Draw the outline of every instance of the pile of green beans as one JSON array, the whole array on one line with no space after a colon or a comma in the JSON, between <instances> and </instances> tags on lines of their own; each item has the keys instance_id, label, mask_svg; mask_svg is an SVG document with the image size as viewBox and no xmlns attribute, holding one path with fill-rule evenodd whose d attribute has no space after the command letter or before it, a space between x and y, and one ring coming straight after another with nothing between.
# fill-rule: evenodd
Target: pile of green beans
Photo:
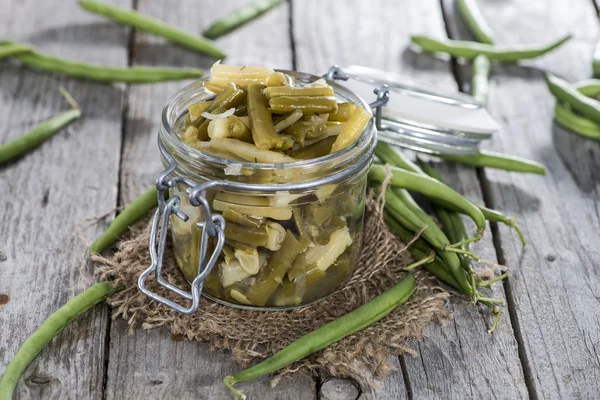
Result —
<instances>
[{"instance_id":1,"label":"pile of green beans","mask_svg":"<svg viewBox=\"0 0 600 400\"><path fill-rule=\"evenodd\" d=\"M271 357L258 364L238 373L225 378L224 383L232 392L236 399L246 397L232 385L254 379L278 370L329 346L352 334L368 327L386 316L399 306L405 303L413 295L416 285L414 275L409 274L394 286L353 311L301 337L284 348Z\"/></svg>"},{"instance_id":2,"label":"pile of green beans","mask_svg":"<svg viewBox=\"0 0 600 400\"><path fill-rule=\"evenodd\" d=\"M151 17L130 9L112 5L104 2L98 2L90 0L80 0L79 4L83 9L96 14L104 16L123 25L129 26L167 39L172 42L218 59L222 59L226 57L225 52L218 47L215 43L204 37L191 34L176 27L168 25L163 22Z\"/></svg>"},{"instance_id":3,"label":"pile of green beans","mask_svg":"<svg viewBox=\"0 0 600 400\"><path fill-rule=\"evenodd\" d=\"M0 164L14 159L20 156L38 146L43 142L47 140L62 129L81 117L81 111L78 105L70 94L65 90L61 88L61 93L73 108L60 114L36 126L27 133L22 136L4 144L0 145Z\"/></svg>"},{"instance_id":4,"label":"pile of green beans","mask_svg":"<svg viewBox=\"0 0 600 400\"><path fill-rule=\"evenodd\" d=\"M600 80L596 79L585 80L572 85L560 78L547 74L546 81L549 89L556 99L556 104L554 112L554 117L558 124L571 131L580 135L591 139L600 140L600 102L595 98L600 95Z\"/></svg>"},{"instance_id":5,"label":"pile of green beans","mask_svg":"<svg viewBox=\"0 0 600 400\"><path fill-rule=\"evenodd\" d=\"M236 10L211 24L203 33L203 36L210 39L215 39L224 35L244 25L283 3L285 0L259 0Z\"/></svg>"},{"instance_id":6,"label":"pile of green beans","mask_svg":"<svg viewBox=\"0 0 600 400\"><path fill-rule=\"evenodd\" d=\"M112 282L101 282L93 285L83 292L70 300L58 310L48 317L40 327L23 343L8 365L0 381L0 400L11 400L19 379L22 374L27 367L46 345L74 320L94 306L105 300L112 294L124 288L122 285L115 286Z\"/></svg>"}]
</instances>

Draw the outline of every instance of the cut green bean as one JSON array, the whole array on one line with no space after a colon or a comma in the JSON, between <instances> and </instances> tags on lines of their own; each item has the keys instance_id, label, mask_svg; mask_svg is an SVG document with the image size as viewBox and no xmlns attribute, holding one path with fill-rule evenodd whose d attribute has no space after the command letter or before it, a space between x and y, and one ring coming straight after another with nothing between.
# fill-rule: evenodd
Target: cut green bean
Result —
<instances>
[{"instance_id":1,"label":"cut green bean","mask_svg":"<svg viewBox=\"0 0 600 400\"><path fill-rule=\"evenodd\" d=\"M411 297L414 292L416 285L414 276L409 274L394 286L353 311L303 336L284 348L268 359L246 370L225 378L224 383L235 395L237 399L244 395L232 385L236 383L248 381L278 370L290 364L331 345L352 334L368 327L386 316L399 306L403 304Z\"/></svg>"},{"instance_id":2,"label":"cut green bean","mask_svg":"<svg viewBox=\"0 0 600 400\"><path fill-rule=\"evenodd\" d=\"M196 79L202 76L202 70L194 68L170 68L148 67L110 67L97 65L76 61L67 60L45 54L37 50L32 48L30 52L17 54L13 56L24 65L48 72L58 73L80 79L104 82L145 83L150 83L191 79Z\"/></svg>"},{"instance_id":3,"label":"cut green bean","mask_svg":"<svg viewBox=\"0 0 600 400\"><path fill-rule=\"evenodd\" d=\"M274 151L259 149L255 145L234 139L224 138L219 138L210 140L210 146L213 148L231 153L249 162L266 163L284 163L298 161L294 158Z\"/></svg>"},{"instance_id":4,"label":"cut green bean","mask_svg":"<svg viewBox=\"0 0 600 400\"><path fill-rule=\"evenodd\" d=\"M358 105L352 115L339 134L331 149L331 154L348 146L356 140L364 130L372 116L371 112L366 110L362 107Z\"/></svg>"},{"instance_id":5,"label":"cut green bean","mask_svg":"<svg viewBox=\"0 0 600 400\"><path fill-rule=\"evenodd\" d=\"M46 345L55 337L67 326L78 317L86 312L91 308L103 301L115 292L123 289L123 285L115 287L112 282L101 282L93 285L80 294L71 299L63 306L47 318L40 326L21 346L7 366L0 381L0 400L11 400L19 379L27 367Z\"/></svg>"},{"instance_id":6,"label":"cut green bean","mask_svg":"<svg viewBox=\"0 0 600 400\"><path fill-rule=\"evenodd\" d=\"M600 101L594 99L587 96L579 91L572 85L560 78L546 73L546 82L551 93L556 97L557 101L560 101L570 105L574 110L598 124L600 124Z\"/></svg>"},{"instance_id":7,"label":"cut green bean","mask_svg":"<svg viewBox=\"0 0 600 400\"><path fill-rule=\"evenodd\" d=\"M136 222L158 205L158 196L156 187L152 187L137 198L122 211L118 215L103 234L91 244L89 251L90 254L99 254L111 245Z\"/></svg>"},{"instance_id":8,"label":"cut green bean","mask_svg":"<svg viewBox=\"0 0 600 400\"><path fill-rule=\"evenodd\" d=\"M437 154L433 155L442 159L472 166L492 168L515 172L545 175L546 171L545 166L537 162L523 158L484 150L480 150L478 154L461 156L457 155Z\"/></svg>"},{"instance_id":9,"label":"cut green bean","mask_svg":"<svg viewBox=\"0 0 600 400\"><path fill-rule=\"evenodd\" d=\"M457 0L457 7L464 20L477 41L486 44L494 44L492 29L487 24L477 5L475 0Z\"/></svg>"},{"instance_id":10,"label":"cut green bean","mask_svg":"<svg viewBox=\"0 0 600 400\"><path fill-rule=\"evenodd\" d=\"M152 17L140 13L134 10L113 5L103 2L98 2L90 0L80 0L79 4L84 9L90 12L106 17L123 25L130 26L135 28L167 39L172 42L218 59L224 59L227 55L215 43L205 37L195 35L165 23Z\"/></svg>"},{"instance_id":11,"label":"cut green bean","mask_svg":"<svg viewBox=\"0 0 600 400\"><path fill-rule=\"evenodd\" d=\"M219 19L210 25L203 33L204 36L210 39L215 39L241 27L264 14L274 8L283 3L283 0L257 0L241 8L237 9L224 17Z\"/></svg>"},{"instance_id":12,"label":"cut green bean","mask_svg":"<svg viewBox=\"0 0 600 400\"><path fill-rule=\"evenodd\" d=\"M486 227L486 221L480 209L468 200L449 187L438 181L425 175L415 173L400 169L396 167L391 167L389 172L391 173L390 185L402 188L422 194L434 202L440 202L443 204L452 204L460 212L467 215L473 220L477 227L477 235L482 235ZM373 165L368 173L368 179L373 181L382 182L386 179L386 167L381 165Z\"/></svg>"},{"instance_id":13,"label":"cut green bean","mask_svg":"<svg viewBox=\"0 0 600 400\"><path fill-rule=\"evenodd\" d=\"M0 60L7 58L13 57L17 55L27 53L33 49L31 47L19 43L7 42L0 42Z\"/></svg>"},{"instance_id":14,"label":"cut green bean","mask_svg":"<svg viewBox=\"0 0 600 400\"><path fill-rule=\"evenodd\" d=\"M412 36L412 42L421 47L424 51L438 53L446 53L452 56L467 59L473 59L478 55L483 54L491 60L506 62L515 62L521 60L535 58L543 55L559 47L571 38L571 35L564 36L558 40L547 45L518 45L504 46L447 39L437 39L420 35Z\"/></svg>"},{"instance_id":15,"label":"cut green bean","mask_svg":"<svg viewBox=\"0 0 600 400\"><path fill-rule=\"evenodd\" d=\"M487 104L489 92L489 77L491 69L491 64L489 59L483 55L478 55L473 61L472 65L471 90L471 95L483 105Z\"/></svg>"},{"instance_id":16,"label":"cut green bean","mask_svg":"<svg viewBox=\"0 0 600 400\"><path fill-rule=\"evenodd\" d=\"M284 130L283 133L286 135L292 136L295 140L300 146L304 148L305 140L311 140L319 138L325 136L327 132L326 125L320 121L312 120L310 121L298 121L294 123Z\"/></svg>"},{"instance_id":17,"label":"cut green bean","mask_svg":"<svg viewBox=\"0 0 600 400\"><path fill-rule=\"evenodd\" d=\"M270 110L275 113L284 113L291 112L298 109L304 113L314 113L325 114L337 110L337 103L334 96L279 96L277 97L272 97L269 101Z\"/></svg>"},{"instance_id":18,"label":"cut green bean","mask_svg":"<svg viewBox=\"0 0 600 400\"><path fill-rule=\"evenodd\" d=\"M285 115L284 117L277 121L277 122L274 126L276 132L279 133L292 125L301 119L303 115L302 111L298 110L294 110L294 111L290 113Z\"/></svg>"},{"instance_id":19,"label":"cut green bean","mask_svg":"<svg viewBox=\"0 0 600 400\"><path fill-rule=\"evenodd\" d=\"M272 86L264 89L265 94L270 98L283 96L290 97L301 97L300 101L304 97L312 97L316 96L321 97L327 97L334 96L334 92L332 87L328 86L300 87L280 86Z\"/></svg>"},{"instance_id":20,"label":"cut green bean","mask_svg":"<svg viewBox=\"0 0 600 400\"><path fill-rule=\"evenodd\" d=\"M36 126L25 134L7 143L0 145L0 164L16 158L31 150L47 140L62 129L81 117L81 110L67 91L61 88L61 92L73 108L64 112Z\"/></svg>"},{"instance_id":21,"label":"cut green bean","mask_svg":"<svg viewBox=\"0 0 600 400\"><path fill-rule=\"evenodd\" d=\"M355 103L347 102L345 103L339 103L337 111L330 113L328 117L328 121L339 122L346 122L350 119L357 107Z\"/></svg>"},{"instance_id":22,"label":"cut green bean","mask_svg":"<svg viewBox=\"0 0 600 400\"><path fill-rule=\"evenodd\" d=\"M250 120L252 135L255 145L258 149L267 150L274 148L281 148L283 144L283 139L276 133L270 113L267 107L267 99L263 93L264 85L259 83L253 83L248 86L248 92L247 96L248 106L248 113Z\"/></svg>"},{"instance_id":23,"label":"cut green bean","mask_svg":"<svg viewBox=\"0 0 600 400\"><path fill-rule=\"evenodd\" d=\"M315 158L324 156L330 153L332 147L337 137L333 136L315 142L305 147L291 152L290 156L297 159L302 159L302 160Z\"/></svg>"}]
</instances>

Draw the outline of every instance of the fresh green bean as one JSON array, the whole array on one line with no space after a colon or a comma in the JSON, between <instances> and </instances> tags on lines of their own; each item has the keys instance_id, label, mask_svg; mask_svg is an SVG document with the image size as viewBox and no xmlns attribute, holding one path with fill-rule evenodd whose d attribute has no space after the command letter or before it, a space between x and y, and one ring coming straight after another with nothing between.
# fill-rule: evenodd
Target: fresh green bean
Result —
<instances>
[{"instance_id":1,"label":"fresh green bean","mask_svg":"<svg viewBox=\"0 0 600 400\"><path fill-rule=\"evenodd\" d=\"M460 13L477 41L486 44L493 44L493 34L491 28L487 24L479 9L478 8L475 0L457 0L457 6Z\"/></svg>"},{"instance_id":2,"label":"fresh green bean","mask_svg":"<svg viewBox=\"0 0 600 400\"><path fill-rule=\"evenodd\" d=\"M236 10L211 24L203 33L204 36L210 39L215 39L228 33L238 28L255 19L274 8L283 3L283 0L258 0Z\"/></svg>"},{"instance_id":3,"label":"fresh green bean","mask_svg":"<svg viewBox=\"0 0 600 400\"><path fill-rule=\"evenodd\" d=\"M447 53L454 57L469 59L473 59L478 55L482 54L486 56L491 60L506 62L515 62L521 60L535 58L543 55L559 47L571 38L571 35L565 36L554 42L547 45L519 45L503 46L447 39L437 39L425 36L416 35L412 37L412 42L421 47L424 51L439 53Z\"/></svg>"},{"instance_id":4,"label":"fresh green bean","mask_svg":"<svg viewBox=\"0 0 600 400\"><path fill-rule=\"evenodd\" d=\"M491 67L490 59L483 55L478 55L473 61L472 66L471 89L471 95L484 106L487 104L489 91L489 78Z\"/></svg>"},{"instance_id":5,"label":"fresh green bean","mask_svg":"<svg viewBox=\"0 0 600 400\"><path fill-rule=\"evenodd\" d=\"M600 125L584 117L578 115L571 110L569 105L557 100L554 112L555 120L563 127L581 135L593 139L600 139ZM577 83L573 85L578 91L587 96L593 98L600 95L600 80L596 79L589 79Z\"/></svg>"},{"instance_id":6,"label":"fresh green bean","mask_svg":"<svg viewBox=\"0 0 600 400\"><path fill-rule=\"evenodd\" d=\"M263 93L264 85L260 83L253 83L248 86L247 102L253 140L255 145L258 149L267 150L274 148L281 148L283 144L282 137L276 133L270 113L267 107L267 99Z\"/></svg>"},{"instance_id":7,"label":"fresh green bean","mask_svg":"<svg viewBox=\"0 0 600 400\"><path fill-rule=\"evenodd\" d=\"M113 5L103 2L98 2L90 0L80 0L79 4L84 9L90 12L107 17L123 25L130 26L135 28L167 39L172 42L218 59L223 59L227 56L215 43L204 37L195 35L165 23L147 15L142 14L134 10Z\"/></svg>"},{"instance_id":8,"label":"fresh green bean","mask_svg":"<svg viewBox=\"0 0 600 400\"><path fill-rule=\"evenodd\" d=\"M386 316L396 308L406 302L414 292L416 285L414 276L409 274L394 286L353 311L303 336L284 348L268 359L246 370L225 378L224 383L235 395L237 399L244 395L232 386L236 383L250 380L278 370L315 352L325 348L352 334L368 327Z\"/></svg>"},{"instance_id":9,"label":"fresh green bean","mask_svg":"<svg viewBox=\"0 0 600 400\"><path fill-rule=\"evenodd\" d=\"M546 171L544 165L534 161L519 157L484 150L480 150L479 153L472 155L465 155L461 156L457 155L437 154L433 155L446 160L479 167L485 167L517 172L545 175Z\"/></svg>"},{"instance_id":10,"label":"fresh green bean","mask_svg":"<svg viewBox=\"0 0 600 400\"><path fill-rule=\"evenodd\" d=\"M158 205L158 196L156 187L152 187L137 198L122 211L118 215L103 234L91 244L89 251L90 254L99 254L114 243L114 242L136 222L145 215L152 209Z\"/></svg>"},{"instance_id":11,"label":"fresh green bean","mask_svg":"<svg viewBox=\"0 0 600 400\"><path fill-rule=\"evenodd\" d=\"M80 294L71 299L63 306L47 318L37 330L23 343L6 368L0 382L0 400L11 400L19 379L27 367L46 345L74 320L94 306L103 301L113 293L122 289L122 286L116 286L111 282L101 282L93 285Z\"/></svg>"},{"instance_id":12,"label":"fresh green bean","mask_svg":"<svg viewBox=\"0 0 600 400\"><path fill-rule=\"evenodd\" d=\"M486 221L480 209L471 202L463 197L451 188L436 180L427 176L400 169L396 167L391 167L389 172L391 173L390 185L402 188L422 194L434 202L440 202L443 204L452 204L460 212L467 215L473 220L477 227L477 235L482 236L486 226ZM368 173L368 179L373 181L382 182L386 179L386 167L379 165L373 165Z\"/></svg>"},{"instance_id":13,"label":"fresh green bean","mask_svg":"<svg viewBox=\"0 0 600 400\"><path fill-rule=\"evenodd\" d=\"M25 65L45 71L57 73L81 79L103 82L148 83L192 79L200 78L203 74L202 70L194 68L166 68L144 67L109 67L62 59L45 54L33 48L29 52L14 55L15 58Z\"/></svg>"},{"instance_id":14,"label":"fresh green bean","mask_svg":"<svg viewBox=\"0 0 600 400\"><path fill-rule=\"evenodd\" d=\"M64 112L36 126L25 134L7 143L0 145L0 164L13 159L36 147L51 137L62 129L81 117L81 110L70 94L63 89L60 91L72 107L72 109Z\"/></svg>"},{"instance_id":15,"label":"fresh green bean","mask_svg":"<svg viewBox=\"0 0 600 400\"><path fill-rule=\"evenodd\" d=\"M564 80L550 74L546 74L546 82L551 93L556 97L557 101L560 101L570 105L574 110L598 124L600 124L600 101L586 96L586 95L578 91L575 87Z\"/></svg>"},{"instance_id":16,"label":"fresh green bean","mask_svg":"<svg viewBox=\"0 0 600 400\"><path fill-rule=\"evenodd\" d=\"M20 54L27 53L31 51L31 47L22 44L10 42L2 42L0 45L0 60L5 58L9 58Z\"/></svg>"}]
</instances>

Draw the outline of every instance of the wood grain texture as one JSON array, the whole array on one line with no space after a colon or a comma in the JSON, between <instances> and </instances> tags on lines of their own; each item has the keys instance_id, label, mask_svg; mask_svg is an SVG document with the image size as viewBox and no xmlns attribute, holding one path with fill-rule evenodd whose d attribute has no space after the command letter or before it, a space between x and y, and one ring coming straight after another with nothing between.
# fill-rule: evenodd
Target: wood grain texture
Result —
<instances>
[{"instance_id":1,"label":"wood grain texture","mask_svg":"<svg viewBox=\"0 0 600 400\"><path fill-rule=\"evenodd\" d=\"M597 398L600 394L600 310L597 306L600 292L598 264L600 254L597 245L600 239L599 195L600 170L599 165L600 149L599 145L557 127L552 120L554 101L544 83L542 70L548 70L571 81L587 78L591 75L592 46L597 34L597 20L591 1L553 1L551 8L543 1L508 3L482 1L478 3L500 43L544 42L567 31L574 33L575 39L556 52L522 66L494 66L492 74L492 92L488 109L501 123L502 129L486 147L540 161L548 166L547 178L486 170L488 196L497 207L519 215L519 222L531 244L523 252L516 238L501 226L498 238L504 259L512 272L508 285L513 306L514 319L518 321L519 335L530 391L533 398ZM450 24L452 36L460 35L459 27Z\"/></svg>"},{"instance_id":2,"label":"wood grain texture","mask_svg":"<svg viewBox=\"0 0 600 400\"><path fill-rule=\"evenodd\" d=\"M116 206L123 87L87 83L27 69L9 61L0 63L0 143L21 135L35 125L69 108L57 89L64 85L82 106L84 117L59 133L31 153L11 163L0 166L0 185L3 189L0 199L0 278L0 292L10 295L10 301L0 308L0 376L20 345L46 318L74 295L82 291L94 281L87 270L79 270L86 248L75 232L75 226L85 218L105 213ZM93 23L91 18L68 2L11 1L2 1L0 8L0 36L33 44L46 52L68 58L120 66L127 64L125 32L122 28ZM107 316L106 306L98 306L72 324L49 345L24 373L16 390L16 398L99 398L104 374L104 345ZM101 222L86 231L87 238L91 239L102 232L107 223Z\"/></svg>"},{"instance_id":3,"label":"wood grain texture","mask_svg":"<svg viewBox=\"0 0 600 400\"><path fill-rule=\"evenodd\" d=\"M222 382L224 377L240 369L233 361L229 352L210 350L209 344L185 341L175 343L166 331L136 332L136 336L128 337L123 321L116 321L111 328L110 352L107 385L105 393L107 399L133 398L180 398L223 399L231 397ZM161 168L156 141L162 107L169 98L187 83L178 82L132 87L129 93L121 172L121 204L127 204L152 184ZM284 4L250 24L218 40L229 55L227 62L231 64L250 64L284 68L292 68L288 28L289 24L288 6ZM223 3L215 0L203 3L200 8L195 0L172 2L141 0L138 5L139 10L198 34L215 19L248 2L248 0ZM216 61L180 48L140 32L136 32L132 64L161 63L176 66L199 66L208 69ZM274 388L270 388L270 377L264 377L238 386L251 398L288 399L315 399L317 386L311 378L284 379Z\"/></svg>"},{"instance_id":4,"label":"wood grain texture","mask_svg":"<svg viewBox=\"0 0 600 400\"><path fill-rule=\"evenodd\" d=\"M378 1L369 3L357 2L341 10L335 2L303 2L301 6L294 7L294 28L298 70L323 73L331 64L359 64L396 72L419 81L451 89L457 87L448 62L425 54L417 54L408 48L411 34L425 33L440 37L445 36L443 18L437 1L409 2ZM508 399L526 397L526 389L510 321L507 317L502 317L501 326L493 336L487 334L490 318L487 311L473 306L465 300L453 297L448 307L456 316L444 327L432 325L426 331L425 340L411 344L418 352L418 357L404 357L413 398L473 398L494 392L505 393ZM448 184L475 201L482 202L477 176L473 170L442 165L440 170L448 180ZM497 262L489 231L486 238L474 247L484 259ZM379 393L362 393L365 398L393 397L405 391L390 387ZM395 384L404 382L399 368L393 375ZM497 297L504 297L501 285L490 294ZM314 16L322 16L323 21Z\"/></svg>"}]
</instances>

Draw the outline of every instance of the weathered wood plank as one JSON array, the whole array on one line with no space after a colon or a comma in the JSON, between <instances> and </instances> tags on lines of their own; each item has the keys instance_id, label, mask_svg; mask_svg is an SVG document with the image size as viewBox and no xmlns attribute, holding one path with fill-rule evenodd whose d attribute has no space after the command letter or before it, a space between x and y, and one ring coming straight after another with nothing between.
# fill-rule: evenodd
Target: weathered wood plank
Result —
<instances>
[{"instance_id":1,"label":"weathered wood plank","mask_svg":"<svg viewBox=\"0 0 600 400\"><path fill-rule=\"evenodd\" d=\"M115 207L117 191L123 88L72 80L30 70L11 62L3 62L0 66L0 118L4 122L0 132L0 143L19 136L36 124L68 108L58 91L59 86L65 86L82 106L84 118L58 134L35 151L10 164L0 166L0 182L4 195L0 196L0 253L0 292L10 295L10 302L0 307L0 376L20 345L49 315L94 281L87 270L83 275L79 269L85 250L84 244L77 237L74 227L85 218L105 213ZM121 66L127 63L125 30L119 27L92 23L94 19L68 2L11 1L0 4L0 36L31 43L50 53L74 59ZM104 373L104 343L106 331L107 309L100 305L72 324L48 346L24 373L16 392L16 398L100 398ZM85 232L90 240L101 233L106 223L100 223Z\"/></svg>"},{"instance_id":2,"label":"weathered wood plank","mask_svg":"<svg viewBox=\"0 0 600 400\"><path fill-rule=\"evenodd\" d=\"M552 120L554 101L544 83L542 71L532 68L513 66L495 66L492 75L492 93L489 104L490 111L502 123L502 130L486 147L542 161L548 168L548 177L523 175L486 170L488 195L496 207L518 214L520 225L531 243L523 252L516 238L500 226L499 239L502 255L512 272L508 285L514 318L519 324L519 340L523 351L529 390L533 398L598 398L600 391L600 359L598 355L600 339L600 312L596 306L600 291L598 270L595 266L600 258L597 247L600 237L598 205L600 174L598 145L557 127ZM478 2L500 43L546 42L549 38L547 27L552 27L552 37L569 31L575 34L575 39L557 52L528 64L557 73L572 81L590 77L592 46L597 36L597 20L591 1L554 1L551 7L542 1L512 3ZM456 26L450 25L453 36L457 34Z\"/></svg>"},{"instance_id":3,"label":"weathered wood plank","mask_svg":"<svg viewBox=\"0 0 600 400\"><path fill-rule=\"evenodd\" d=\"M211 351L209 344L203 343L173 341L166 331L139 332L133 337L128 337L122 321L116 321L111 328L110 354L106 395L107 399L151 397L219 399L228 398L230 394L222 383L222 378L240 368L232 360L229 352ZM162 107L168 98L183 87L185 83L169 83L132 88L129 96L121 175L121 203L127 203L153 184L156 174L161 170L156 142ZM234 64L252 64L291 69L291 51L288 32L289 18L287 5L283 5L243 28L220 39L220 43L229 55L227 62ZM203 2L201 7L192 0L168 3L160 1L141 1L139 10L195 32L200 32L216 18L248 2L247 0L223 3L217 1ZM192 53L145 34L136 32L133 64L156 62L168 64L200 66L208 69L215 60ZM272 390L269 385L270 377L239 385L252 398L295 399L314 399L316 395L315 382L309 378L284 379Z\"/></svg>"},{"instance_id":4,"label":"weathered wood plank","mask_svg":"<svg viewBox=\"0 0 600 400\"><path fill-rule=\"evenodd\" d=\"M433 1L404 3L401 7L392 1L356 2L341 9L336 2L294 2L294 28L298 70L321 73L330 65L359 64L401 73L416 80L454 89L456 84L447 61L416 53L407 48L410 34L424 32L441 37L446 36L439 3ZM498 331L492 336L486 333L490 320L487 311L477 309L464 300L453 297L449 306L455 317L446 327L432 326L427 329L425 340L413 344L420 354L417 358L405 357L413 398L446 398L465 395L473 397L492 392L501 392L512 398L525 397L526 390L509 318L503 317ZM473 200L481 202L481 192L475 172L466 168L456 169L440 166L449 184ZM475 247L485 260L497 261L490 234ZM404 390L386 388L380 393L362 393L365 398L404 396ZM393 374L395 385L404 383L400 369ZM501 285L491 292L495 297L504 297ZM488 379L493 374L496 379ZM439 369L442 364L446 370Z\"/></svg>"}]
</instances>

